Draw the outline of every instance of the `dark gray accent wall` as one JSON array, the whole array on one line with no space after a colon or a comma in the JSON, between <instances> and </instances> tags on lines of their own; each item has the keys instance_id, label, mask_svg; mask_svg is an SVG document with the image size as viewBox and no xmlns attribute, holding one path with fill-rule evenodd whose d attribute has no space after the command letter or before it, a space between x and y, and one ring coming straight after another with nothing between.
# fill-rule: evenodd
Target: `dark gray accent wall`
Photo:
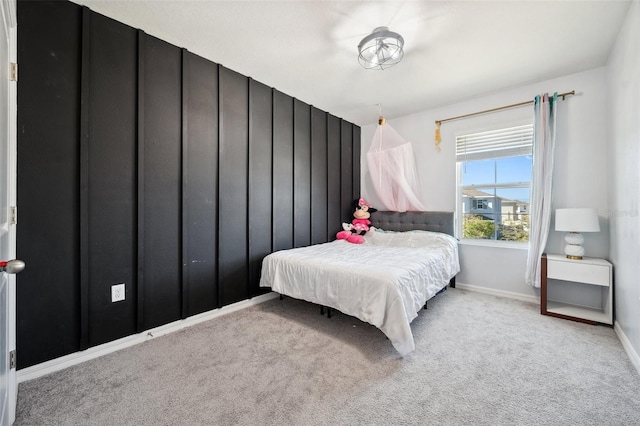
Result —
<instances>
[{"instance_id":1,"label":"dark gray accent wall","mask_svg":"<svg viewBox=\"0 0 640 426\"><path fill-rule=\"evenodd\" d=\"M343 222L351 219L350 201L359 195L359 128L297 99L166 42L68 1L18 1L18 61L21 75L18 84L18 255L30 265L17 279L17 341L20 369L262 294L259 281L262 260L270 251L332 240ZM111 303L111 286L123 282L127 288L125 301Z\"/></svg>"}]
</instances>

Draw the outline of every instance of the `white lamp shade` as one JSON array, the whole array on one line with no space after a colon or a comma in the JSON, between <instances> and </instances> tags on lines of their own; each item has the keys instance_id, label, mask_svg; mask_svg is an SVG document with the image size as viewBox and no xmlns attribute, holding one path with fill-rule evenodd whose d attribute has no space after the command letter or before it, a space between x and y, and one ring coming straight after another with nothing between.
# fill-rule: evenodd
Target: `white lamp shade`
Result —
<instances>
[{"instance_id":1,"label":"white lamp shade","mask_svg":"<svg viewBox=\"0 0 640 426\"><path fill-rule=\"evenodd\" d=\"M576 232L600 232L598 217L596 209L590 208L565 208L563 209L556 209L555 222L555 231Z\"/></svg>"}]
</instances>

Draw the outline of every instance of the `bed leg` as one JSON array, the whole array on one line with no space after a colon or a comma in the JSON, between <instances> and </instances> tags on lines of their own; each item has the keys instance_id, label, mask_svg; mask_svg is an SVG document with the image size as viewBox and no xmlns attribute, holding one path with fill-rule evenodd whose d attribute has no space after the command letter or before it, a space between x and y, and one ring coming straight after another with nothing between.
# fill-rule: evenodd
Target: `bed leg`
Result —
<instances>
[{"instance_id":1,"label":"bed leg","mask_svg":"<svg viewBox=\"0 0 640 426\"><path fill-rule=\"evenodd\" d=\"M283 298L284 298L282 294L279 295L279 300L283 300Z\"/></svg>"},{"instance_id":2,"label":"bed leg","mask_svg":"<svg viewBox=\"0 0 640 426\"><path fill-rule=\"evenodd\" d=\"M324 315L324 306L320 305L320 315Z\"/></svg>"},{"instance_id":3,"label":"bed leg","mask_svg":"<svg viewBox=\"0 0 640 426\"><path fill-rule=\"evenodd\" d=\"M331 318L332 316L332 309L329 307L327 307L327 318Z\"/></svg>"},{"instance_id":4,"label":"bed leg","mask_svg":"<svg viewBox=\"0 0 640 426\"><path fill-rule=\"evenodd\" d=\"M426 309L424 310L428 309L427 303L429 302L425 302L423 309Z\"/></svg>"},{"instance_id":5,"label":"bed leg","mask_svg":"<svg viewBox=\"0 0 640 426\"><path fill-rule=\"evenodd\" d=\"M451 288L455 288L456 287L455 278L456 277L454 277L450 280L449 285Z\"/></svg>"}]
</instances>

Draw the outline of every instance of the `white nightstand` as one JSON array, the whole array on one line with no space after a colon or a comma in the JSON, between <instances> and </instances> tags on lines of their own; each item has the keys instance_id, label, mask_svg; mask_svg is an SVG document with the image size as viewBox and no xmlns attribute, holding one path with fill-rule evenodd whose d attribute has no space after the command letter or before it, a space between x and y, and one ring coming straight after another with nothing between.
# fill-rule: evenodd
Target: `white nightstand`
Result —
<instances>
[{"instance_id":1,"label":"white nightstand","mask_svg":"<svg viewBox=\"0 0 640 426\"><path fill-rule=\"evenodd\" d=\"M546 254L542 256L541 269L541 314L593 324L599 323L613 325L613 295L612 264L603 259L586 257L581 260L572 260L563 255ZM601 309L563 303L547 300L547 279L554 279L592 285L601 286Z\"/></svg>"}]
</instances>

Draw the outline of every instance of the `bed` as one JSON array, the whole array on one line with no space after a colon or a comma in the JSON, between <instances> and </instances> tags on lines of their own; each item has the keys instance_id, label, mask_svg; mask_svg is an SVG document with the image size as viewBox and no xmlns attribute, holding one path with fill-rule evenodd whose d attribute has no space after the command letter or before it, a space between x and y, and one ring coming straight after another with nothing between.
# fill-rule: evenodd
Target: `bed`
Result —
<instances>
[{"instance_id":1,"label":"bed","mask_svg":"<svg viewBox=\"0 0 640 426\"><path fill-rule=\"evenodd\" d=\"M363 244L354 244L342 240L270 253L263 261L260 285L280 294L318 304L358 318L379 328L389 339L396 350L403 356L414 350L415 346L410 324L427 302L446 287L460 270L457 241L453 236L453 212L394 212L378 211L371 215L372 229L367 233Z\"/></svg>"}]
</instances>

